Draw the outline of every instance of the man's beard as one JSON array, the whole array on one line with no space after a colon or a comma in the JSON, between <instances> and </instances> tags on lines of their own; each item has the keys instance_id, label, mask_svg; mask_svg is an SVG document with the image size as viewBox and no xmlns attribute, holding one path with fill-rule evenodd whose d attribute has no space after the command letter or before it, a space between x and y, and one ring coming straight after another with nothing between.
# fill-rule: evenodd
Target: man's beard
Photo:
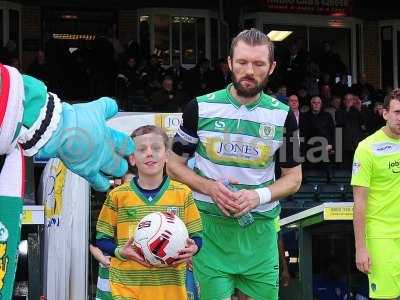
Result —
<instances>
[{"instance_id":1,"label":"man's beard","mask_svg":"<svg viewBox=\"0 0 400 300\"><path fill-rule=\"evenodd\" d=\"M268 82L269 76L267 75L261 83L258 83L254 78L248 77L244 77L240 79L243 80L248 80L253 82L254 83L254 87L250 88L246 88L242 86L238 80L233 72L232 73L232 77L233 85L236 89L237 95L246 98L251 98L263 91L263 90L266 86Z\"/></svg>"}]
</instances>

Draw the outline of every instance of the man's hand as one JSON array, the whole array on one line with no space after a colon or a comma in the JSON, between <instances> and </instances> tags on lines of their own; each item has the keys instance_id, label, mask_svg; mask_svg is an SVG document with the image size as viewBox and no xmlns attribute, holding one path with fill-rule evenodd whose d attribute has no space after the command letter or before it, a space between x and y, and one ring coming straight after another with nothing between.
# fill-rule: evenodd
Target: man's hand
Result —
<instances>
[{"instance_id":1,"label":"man's hand","mask_svg":"<svg viewBox=\"0 0 400 300\"><path fill-rule=\"evenodd\" d=\"M358 270L366 274L370 272L371 265L371 261L370 257L366 248L362 248L360 249L356 249L356 265Z\"/></svg>"},{"instance_id":2,"label":"man's hand","mask_svg":"<svg viewBox=\"0 0 400 300\"><path fill-rule=\"evenodd\" d=\"M133 242L134 238L132 237L131 237L120 250L120 255L126 259L135 261L142 265L147 267L151 267L151 265L150 264L146 262L145 258L140 254L134 250L133 246Z\"/></svg>"},{"instance_id":3,"label":"man's hand","mask_svg":"<svg viewBox=\"0 0 400 300\"><path fill-rule=\"evenodd\" d=\"M253 190L241 190L235 193L237 197L238 201L239 207L238 211L234 214L234 217L239 217L245 214L260 205L260 201L259 196L257 192Z\"/></svg>"},{"instance_id":4,"label":"man's hand","mask_svg":"<svg viewBox=\"0 0 400 300\"><path fill-rule=\"evenodd\" d=\"M175 266L176 266L182 263L187 263L191 262L191 260L192 256L196 254L198 250L198 248L194 241L195 240L193 240L189 238L187 241L186 247L182 250L180 252L175 258L175 261L170 265Z\"/></svg>"},{"instance_id":5,"label":"man's hand","mask_svg":"<svg viewBox=\"0 0 400 300\"><path fill-rule=\"evenodd\" d=\"M208 195L212 198L215 203L226 216L230 216L233 213L237 213L240 208L237 201L238 197L235 193L231 191L225 186L221 182L209 180L209 184Z\"/></svg>"}]
</instances>

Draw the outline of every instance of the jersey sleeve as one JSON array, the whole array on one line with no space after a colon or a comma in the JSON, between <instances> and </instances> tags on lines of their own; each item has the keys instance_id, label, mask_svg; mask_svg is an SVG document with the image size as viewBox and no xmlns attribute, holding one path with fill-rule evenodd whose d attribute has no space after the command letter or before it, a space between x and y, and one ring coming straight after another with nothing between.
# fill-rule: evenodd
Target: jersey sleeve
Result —
<instances>
[{"instance_id":1,"label":"jersey sleeve","mask_svg":"<svg viewBox=\"0 0 400 300\"><path fill-rule=\"evenodd\" d=\"M100 213L98 219L96 227L96 239L103 239L101 238L114 239L116 236L117 214L116 194L112 193L109 193L104 203Z\"/></svg>"},{"instance_id":2,"label":"jersey sleeve","mask_svg":"<svg viewBox=\"0 0 400 300\"><path fill-rule=\"evenodd\" d=\"M355 186L370 187L370 183L373 165L372 158L372 152L368 150L368 148L362 145L359 145L356 150L355 153L352 168L352 172L351 185Z\"/></svg>"},{"instance_id":3,"label":"jersey sleeve","mask_svg":"<svg viewBox=\"0 0 400 300\"><path fill-rule=\"evenodd\" d=\"M196 205L194 201L192 192L190 191L187 195L184 206L184 221L189 233L189 236L195 236L193 235L201 236L202 229L202 224L199 212Z\"/></svg>"},{"instance_id":4,"label":"jersey sleeve","mask_svg":"<svg viewBox=\"0 0 400 300\"><path fill-rule=\"evenodd\" d=\"M279 214L274 220L274 227L277 233L279 233L281 230L280 223L280 219Z\"/></svg>"},{"instance_id":5,"label":"jersey sleeve","mask_svg":"<svg viewBox=\"0 0 400 300\"><path fill-rule=\"evenodd\" d=\"M278 165L282 168L292 168L297 166L301 163L296 160L296 152L300 157L300 147L299 134L297 122L296 118L293 112L290 109L285 120L284 129L283 140L283 144L281 148L278 152L277 161L278 159Z\"/></svg>"},{"instance_id":6,"label":"jersey sleeve","mask_svg":"<svg viewBox=\"0 0 400 300\"><path fill-rule=\"evenodd\" d=\"M180 156L187 156L188 158L193 156L196 150L199 139L197 134L198 122L198 104L196 98L188 103L183 112L182 117L182 124L178 130L173 140L172 147L172 151L176 154Z\"/></svg>"}]
</instances>

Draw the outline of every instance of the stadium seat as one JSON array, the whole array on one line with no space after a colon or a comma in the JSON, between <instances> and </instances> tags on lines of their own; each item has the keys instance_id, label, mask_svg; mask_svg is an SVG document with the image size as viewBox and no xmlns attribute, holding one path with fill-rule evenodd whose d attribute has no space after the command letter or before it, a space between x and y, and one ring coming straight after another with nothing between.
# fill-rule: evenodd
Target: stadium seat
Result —
<instances>
[{"instance_id":1,"label":"stadium seat","mask_svg":"<svg viewBox=\"0 0 400 300\"><path fill-rule=\"evenodd\" d=\"M353 190L351 185L349 184L345 185L346 187L346 191L345 198L346 196L346 201L354 201L353 194Z\"/></svg>"},{"instance_id":2,"label":"stadium seat","mask_svg":"<svg viewBox=\"0 0 400 300\"><path fill-rule=\"evenodd\" d=\"M329 201L330 202L334 202L345 201L346 199L346 186L343 184L330 183L326 184L321 184L319 187L319 192L318 196L320 201L325 202Z\"/></svg>"},{"instance_id":3,"label":"stadium seat","mask_svg":"<svg viewBox=\"0 0 400 300\"><path fill-rule=\"evenodd\" d=\"M298 192L293 195L292 199L297 200L314 200L312 201L318 200L319 186L318 184L314 183L303 183L300 188Z\"/></svg>"},{"instance_id":4,"label":"stadium seat","mask_svg":"<svg viewBox=\"0 0 400 300\"><path fill-rule=\"evenodd\" d=\"M349 184L351 179L351 170L344 169L340 168L332 168L329 173L330 182L333 183L345 183Z\"/></svg>"},{"instance_id":5,"label":"stadium seat","mask_svg":"<svg viewBox=\"0 0 400 300\"><path fill-rule=\"evenodd\" d=\"M327 183L328 181L328 172L326 169L322 168L318 169L304 169L303 172L303 182L312 183Z\"/></svg>"}]
</instances>

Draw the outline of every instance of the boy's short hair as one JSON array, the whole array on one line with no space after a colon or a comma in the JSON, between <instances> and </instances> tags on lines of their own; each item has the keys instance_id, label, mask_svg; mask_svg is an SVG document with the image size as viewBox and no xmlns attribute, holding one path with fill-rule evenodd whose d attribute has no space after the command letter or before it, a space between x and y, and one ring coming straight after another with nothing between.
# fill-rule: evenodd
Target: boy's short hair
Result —
<instances>
[{"instance_id":1,"label":"boy's short hair","mask_svg":"<svg viewBox=\"0 0 400 300\"><path fill-rule=\"evenodd\" d=\"M166 147L167 150L169 146L169 138L165 131L161 128L154 125L145 125L139 127L132 132L131 137L133 139L136 137L151 133L162 136L165 147ZM138 170L136 166L133 166L129 164L128 171L135 175L136 176L138 176ZM166 174L165 167L164 165L164 174Z\"/></svg>"},{"instance_id":2,"label":"boy's short hair","mask_svg":"<svg viewBox=\"0 0 400 300\"><path fill-rule=\"evenodd\" d=\"M151 133L156 134L162 136L164 143L165 147L168 148L169 144L169 138L165 131L161 128L154 125L145 125L139 127L132 132L131 137L133 139L136 137Z\"/></svg>"}]
</instances>

